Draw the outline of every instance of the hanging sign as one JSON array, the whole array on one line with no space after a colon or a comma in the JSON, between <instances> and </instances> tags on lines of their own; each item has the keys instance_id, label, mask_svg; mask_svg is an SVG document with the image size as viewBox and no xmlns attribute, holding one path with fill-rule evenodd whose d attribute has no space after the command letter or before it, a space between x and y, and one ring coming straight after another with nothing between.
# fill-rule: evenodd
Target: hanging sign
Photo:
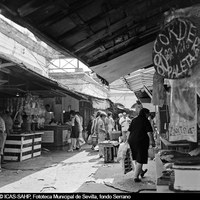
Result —
<instances>
[{"instance_id":1,"label":"hanging sign","mask_svg":"<svg viewBox=\"0 0 200 200\"><path fill-rule=\"evenodd\" d=\"M190 87L183 78L182 80L174 80L172 83L172 92L171 97L172 95L170 106L171 104L171 112L169 130L169 141L176 141L185 140L193 142L197 142L197 104L196 87Z\"/></svg>"},{"instance_id":2,"label":"hanging sign","mask_svg":"<svg viewBox=\"0 0 200 200\"><path fill-rule=\"evenodd\" d=\"M170 23L166 24L162 31L158 35L154 43L153 52L153 60L154 66L157 72L162 76L169 79L177 79L191 76L191 68L196 64L199 53L200 41L199 37L197 35L197 27L190 21L186 19L176 18L171 21Z\"/></svg>"}]
</instances>

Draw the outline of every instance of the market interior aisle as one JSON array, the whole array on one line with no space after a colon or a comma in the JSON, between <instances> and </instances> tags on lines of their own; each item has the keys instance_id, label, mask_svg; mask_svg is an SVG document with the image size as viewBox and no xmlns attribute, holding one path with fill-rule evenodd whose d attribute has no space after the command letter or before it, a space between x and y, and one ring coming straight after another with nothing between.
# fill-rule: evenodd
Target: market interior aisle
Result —
<instances>
[{"instance_id":1,"label":"market interior aisle","mask_svg":"<svg viewBox=\"0 0 200 200\"><path fill-rule=\"evenodd\" d=\"M98 155L88 155L89 153L87 151L78 152L71 157L40 171L38 171L19 180L10 184L4 186L0 188L0 193L13 192L13 193L18 192L16 193L25 192L35 193L42 192L47 193L51 192L56 193L72 193L76 191L85 181L87 181L90 176L95 173L99 166L98 161L99 163Z\"/></svg>"}]
</instances>

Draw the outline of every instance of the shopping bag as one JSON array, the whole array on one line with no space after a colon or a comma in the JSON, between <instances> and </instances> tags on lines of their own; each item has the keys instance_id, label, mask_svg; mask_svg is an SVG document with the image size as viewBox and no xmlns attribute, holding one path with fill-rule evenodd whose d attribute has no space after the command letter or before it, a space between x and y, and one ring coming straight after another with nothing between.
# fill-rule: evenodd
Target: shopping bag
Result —
<instances>
[{"instance_id":1,"label":"shopping bag","mask_svg":"<svg viewBox=\"0 0 200 200\"><path fill-rule=\"evenodd\" d=\"M69 144L72 142L71 138L68 138L67 141L68 145Z\"/></svg>"},{"instance_id":2,"label":"shopping bag","mask_svg":"<svg viewBox=\"0 0 200 200\"><path fill-rule=\"evenodd\" d=\"M84 138L83 140L82 132L80 132L78 140L79 140L80 147L81 146L85 144Z\"/></svg>"},{"instance_id":3,"label":"shopping bag","mask_svg":"<svg viewBox=\"0 0 200 200\"><path fill-rule=\"evenodd\" d=\"M131 150L129 147L126 151L125 157L122 158L122 166L124 174L126 174L131 171L133 170L134 172L134 165L132 159Z\"/></svg>"},{"instance_id":4,"label":"shopping bag","mask_svg":"<svg viewBox=\"0 0 200 200\"><path fill-rule=\"evenodd\" d=\"M92 144L92 135L89 135L87 142L88 144Z\"/></svg>"},{"instance_id":5,"label":"shopping bag","mask_svg":"<svg viewBox=\"0 0 200 200\"><path fill-rule=\"evenodd\" d=\"M118 149L117 156L117 160L118 162L124 158L126 154L128 147L129 149L129 144L126 142L122 142L119 147Z\"/></svg>"},{"instance_id":6,"label":"shopping bag","mask_svg":"<svg viewBox=\"0 0 200 200\"><path fill-rule=\"evenodd\" d=\"M72 142L71 139L71 133L69 132L70 133L66 135L66 143L69 144Z\"/></svg>"},{"instance_id":7,"label":"shopping bag","mask_svg":"<svg viewBox=\"0 0 200 200\"><path fill-rule=\"evenodd\" d=\"M148 156L152 161L155 157L155 151L154 147L152 147L148 149Z\"/></svg>"}]
</instances>

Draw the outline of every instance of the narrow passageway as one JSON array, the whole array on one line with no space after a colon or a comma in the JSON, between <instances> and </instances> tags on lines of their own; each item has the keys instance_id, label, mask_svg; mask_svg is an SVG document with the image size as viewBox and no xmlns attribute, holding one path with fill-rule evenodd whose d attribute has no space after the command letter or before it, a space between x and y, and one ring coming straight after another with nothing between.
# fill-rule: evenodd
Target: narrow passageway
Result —
<instances>
[{"instance_id":1,"label":"narrow passageway","mask_svg":"<svg viewBox=\"0 0 200 200\"><path fill-rule=\"evenodd\" d=\"M154 171L154 161L150 162L147 167L149 168L148 172L142 183L136 185L133 180L133 172L129 172L128 174L123 174L123 170L121 164L116 162L112 163L105 163L103 158L99 159L98 152L91 150L89 145L84 145L81 151L70 152L64 151L53 151L46 153L44 153L39 157L20 162L7 163L3 165L3 171L0 175L0 193L22 193L26 192L31 193L100 193L121 193L136 192L140 189L145 188L155 188Z\"/></svg>"},{"instance_id":2,"label":"narrow passageway","mask_svg":"<svg viewBox=\"0 0 200 200\"><path fill-rule=\"evenodd\" d=\"M90 175L94 173L98 168L98 158L97 154L91 154L87 150L83 150L72 153L68 153L67 151L51 152L47 155L43 155L40 157L21 162L22 163L16 163L16 169L15 167L15 163L8 163L4 165L4 169L3 173L7 174L5 178L1 173L1 187L3 183L3 179L8 178L8 173L6 170L10 172L10 180L12 180L12 173L18 173L19 179L8 184L0 188L0 192L55 192L65 192L69 193L74 192L85 182ZM31 173L24 177L20 178L20 174L22 177L24 172L26 174L28 169Z\"/></svg>"}]
</instances>

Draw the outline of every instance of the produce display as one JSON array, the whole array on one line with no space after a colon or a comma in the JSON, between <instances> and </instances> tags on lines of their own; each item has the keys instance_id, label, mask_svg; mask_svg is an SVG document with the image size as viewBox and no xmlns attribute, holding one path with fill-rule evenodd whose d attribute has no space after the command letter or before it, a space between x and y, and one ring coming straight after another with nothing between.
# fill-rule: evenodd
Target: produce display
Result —
<instances>
[{"instance_id":1,"label":"produce display","mask_svg":"<svg viewBox=\"0 0 200 200\"><path fill-rule=\"evenodd\" d=\"M45 109L43 104L43 100L42 100L37 96L33 96L32 94L28 93L23 97L8 98L4 100L4 108L8 111L10 112L14 122L14 126L13 128L14 132L20 133L22 130L21 131L21 126L23 122L23 119L26 118L26 122L24 123L36 124L38 129L39 128L44 127L45 118L44 120L45 113Z\"/></svg>"}]
</instances>

